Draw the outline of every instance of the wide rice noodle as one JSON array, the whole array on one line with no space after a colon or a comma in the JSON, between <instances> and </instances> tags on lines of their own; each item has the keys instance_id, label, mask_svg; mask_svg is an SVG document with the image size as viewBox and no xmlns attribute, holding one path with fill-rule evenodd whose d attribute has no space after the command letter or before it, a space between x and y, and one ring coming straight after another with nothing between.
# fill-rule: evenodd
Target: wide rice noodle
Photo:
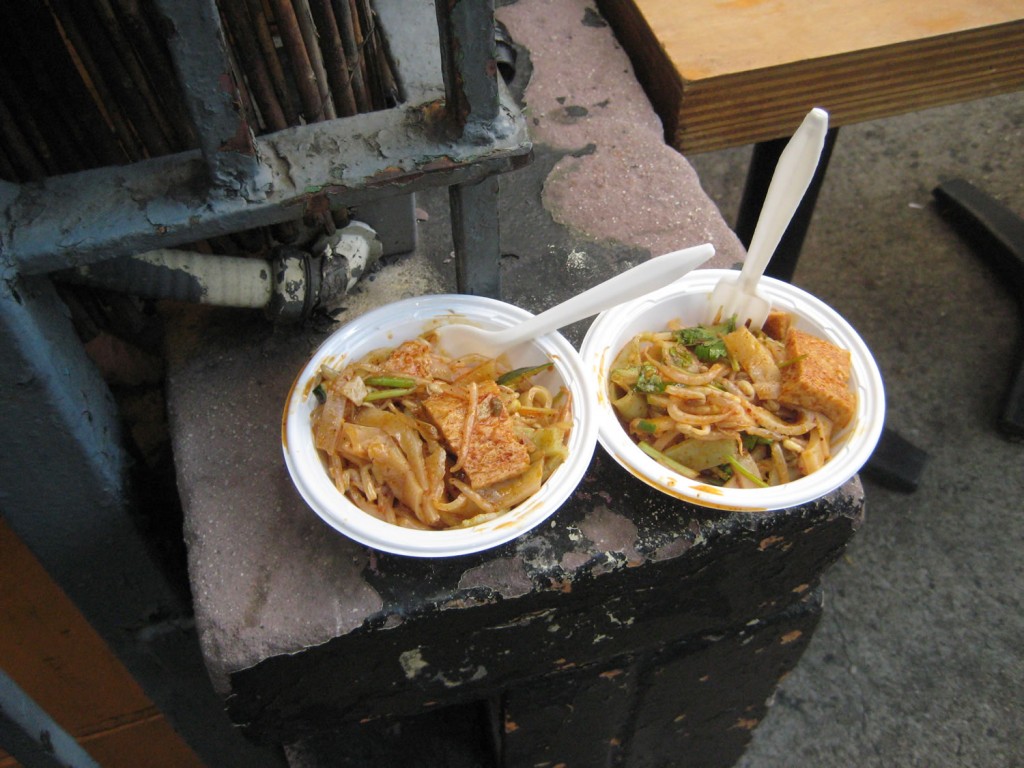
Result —
<instances>
[{"instance_id":1,"label":"wide rice noodle","mask_svg":"<svg viewBox=\"0 0 1024 768\"><path fill-rule=\"evenodd\" d=\"M758 397L757 391L771 385L756 380L729 354L703 362L695 352L696 344L685 344L677 326L665 330L639 333L624 346L610 368L609 397L625 430L652 458L695 480L727 487L750 488L777 485L795 480L823 467L837 448L831 420L821 412L781 403L777 400ZM784 344L759 332L751 337L766 350L776 370L787 365Z\"/></svg>"},{"instance_id":2,"label":"wide rice noodle","mask_svg":"<svg viewBox=\"0 0 1024 768\"><path fill-rule=\"evenodd\" d=\"M498 396L485 402L478 394L486 386L493 390L498 378L511 368L501 361L476 355L455 359L444 356L426 339L417 339L416 370L389 368L388 360L401 359L390 349L377 350L343 369L324 368L315 389L322 402L311 415L311 428L325 468L339 490L360 509L385 521L404 527L435 530L470 525L501 515L533 495L564 460L571 424L571 399L565 387L555 393L532 380L531 374L498 387ZM530 460L519 474L474 489L463 471L463 463L476 442L488 438L476 429L481 419L498 413L497 399L517 440L525 445ZM457 455L423 403L440 394L459 398L467 404ZM368 384L367 380L410 385L389 389L397 394L377 398L387 387ZM477 412L489 406L489 413Z\"/></svg>"}]
</instances>

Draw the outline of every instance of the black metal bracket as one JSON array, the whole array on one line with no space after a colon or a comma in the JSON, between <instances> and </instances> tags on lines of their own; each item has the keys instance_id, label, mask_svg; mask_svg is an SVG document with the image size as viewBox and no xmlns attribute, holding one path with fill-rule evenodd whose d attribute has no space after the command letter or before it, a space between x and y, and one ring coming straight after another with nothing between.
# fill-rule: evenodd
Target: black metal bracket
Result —
<instances>
[{"instance_id":1,"label":"black metal bracket","mask_svg":"<svg viewBox=\"0 0 1024 768\"><path fill-rule=\"evenodd\" d=\"M1024 220L986 193L961 178L939 184L933 191L940 212L946 216L971 243L976 253L987 261L1009 288L1018 303L1020 328L1018 334L1015 364L1004 400L1003 410L998 420L998 427L1006 436L1014 440L1024 440Z\"/></svg>"}]
</instances>

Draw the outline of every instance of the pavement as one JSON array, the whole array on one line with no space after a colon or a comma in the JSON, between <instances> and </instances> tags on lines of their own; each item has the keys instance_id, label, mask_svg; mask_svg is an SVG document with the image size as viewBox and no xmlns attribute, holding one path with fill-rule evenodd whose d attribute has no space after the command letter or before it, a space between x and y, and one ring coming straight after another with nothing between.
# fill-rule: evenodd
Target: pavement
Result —
<instances>
[{"instance_id":1,"label":"pavement","mask_svg":"<svg viewBox=\"0 0 1024 768\"><path fill-rule=\"evenodd\" d=\"M1024 215L1024 94L1017 93L842 128L793 281L836 307L860 331L879 363L887 388L887 425L929 454L917 491L905 494L864 478L867 520L840 561L824 577L825 607L822 622L796 670L784 682L767 717L757 729L739 768L939 766L1024 766L1024 513L1024 445L1006 440L995 427L1020 335L1017 298L937 209L931 192L937 184L959 177L984 190L1018 214ZM750 148L690 156L704 188L733 222Z\"/></svg>"}]
</instances>

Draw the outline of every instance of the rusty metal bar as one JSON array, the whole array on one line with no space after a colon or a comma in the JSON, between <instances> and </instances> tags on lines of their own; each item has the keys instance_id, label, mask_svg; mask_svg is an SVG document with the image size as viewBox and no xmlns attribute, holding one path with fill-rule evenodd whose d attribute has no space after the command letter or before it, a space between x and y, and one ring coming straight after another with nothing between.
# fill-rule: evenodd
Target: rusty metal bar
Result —
<instances>
[{"instance_id":1,"label":"rusty metal bar","mask_svg":"<svg viewBox=\"0 0 1024 768\"><path fill-rule=\"evenodd\" d=\"M445 88L448 118L465 141L483 144L493 141L501 133L493 0L437 0L436 11L438 21L443 79ZM449 193L457 271L457 285L460 292L500 298L500 257L497 179L491 178L477 183L451 186Z\"/></svg>"},{"instance_id":2,"label":"rusty metal bar","mask_svg":"<svg viewBox=\"0 0 1024 768\"><path fill-rule=\"evenodd\" d=\"M498 176L489 176L479 182L452 186L449 191L457 286L460 293L499 298L501 294L498 194Z\"/></svg>"},{"instance_id":3,"label":"rusty metal bar","mask_svg":"<svg viewBox=\"0 0 1024 768\"><path fill-rule=\"evenodd\" d=\"M440 47L443 77L450 116L464 129L471 123L486 125L493 122L498 116L498 95L493 0L438 0L436 7L440 37Z\"/></svg>"}]
</instances>

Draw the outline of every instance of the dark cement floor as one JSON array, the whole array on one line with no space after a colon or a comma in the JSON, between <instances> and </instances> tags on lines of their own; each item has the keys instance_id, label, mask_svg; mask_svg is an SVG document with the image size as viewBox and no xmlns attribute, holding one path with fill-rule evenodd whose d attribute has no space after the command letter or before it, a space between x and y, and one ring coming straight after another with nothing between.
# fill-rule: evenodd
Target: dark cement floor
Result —
<instances>
[{"instance_id":1,"label":"dark cement floor","mask_svg":"<svg viewBox=\"0 0 1024 768\"><path fill-rule=\"evenodd\" d=\"M887 385L888 425L930 454L917 491L906 495L865 479L867 519L844 558L825 576L825 617L800 664L783 685L767 718L757 730L740 768L809 768L895 766L1023 766L1024 758L1024 444L1008 442L994 427L1019 333L1015 298L935 208L932 190L939 183L959 176L984 189L1012 210L1024 216L1024 94L1015 94L842 128L794 281L837 307L861 333L876 356ZM696 155L689 159L728 221L733 221L750 149Z\"/></svg>"}]
</instances>

